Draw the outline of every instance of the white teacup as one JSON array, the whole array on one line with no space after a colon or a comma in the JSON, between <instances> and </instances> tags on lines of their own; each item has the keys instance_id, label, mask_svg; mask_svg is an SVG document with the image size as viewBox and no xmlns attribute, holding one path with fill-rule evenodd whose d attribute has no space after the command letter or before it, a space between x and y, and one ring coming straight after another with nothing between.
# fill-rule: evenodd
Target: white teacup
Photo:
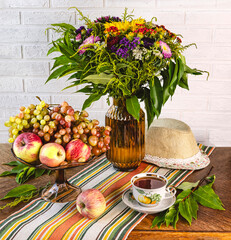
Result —
<instances>
[{"instance_id":1,"label":"white teacup","mask_svg":"<svg viewBox=\"0 0 231 240\"><path fill-rule=\"evenodd\" d=\"M144 206L151 207L157 206L161 201L168 198L172 198L176 193L176 189L174 187L170 186L166 187L168 183L168 181L166 177L165 176L154 173L141 173L132 177L131 181L133 194L134 197L138 203Z\"/></svg>"}]
</instances>

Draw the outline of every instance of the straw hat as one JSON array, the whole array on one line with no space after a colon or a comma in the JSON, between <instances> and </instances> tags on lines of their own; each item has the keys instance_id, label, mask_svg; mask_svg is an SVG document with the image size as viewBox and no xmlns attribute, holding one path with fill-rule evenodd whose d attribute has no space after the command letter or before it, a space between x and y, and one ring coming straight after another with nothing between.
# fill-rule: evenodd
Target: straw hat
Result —
<instances>
[{"instance_id":1,"label":"straw hat","mask_svg":"<svg viewBox=\"0 0 231 240\"><path fill-rule=\"evenodd\" d=\"M188 169L192 170L199 169L206 167L210 162L209 158L204 152L200 150L198 146L194 136L189 126L185 123L181 121L174 119L167 118L163 118L154 121L152 125L149 129L146 134L146 153L144 161L155 164L160 167L172 168L177 169Z\"/></svg>"}]
</instances>

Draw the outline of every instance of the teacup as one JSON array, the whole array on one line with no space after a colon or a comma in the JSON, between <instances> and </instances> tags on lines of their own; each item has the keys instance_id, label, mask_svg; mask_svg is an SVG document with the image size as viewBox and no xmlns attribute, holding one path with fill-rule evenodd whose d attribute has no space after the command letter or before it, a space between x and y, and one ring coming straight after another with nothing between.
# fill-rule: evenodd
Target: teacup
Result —
<instances>
[{"instance_id":1,"label":"teacup","mask_svg":"<svg viewBox=\"0 0 231 240\"><path fill-rule=\"evenodd\" d=\"M164 200L164 199L171 198L176 194L176 190L174 187L170 186L167 187L168 181L166 177L165 176L154 173L141 173L132 177L131 181L133 194L134 197L138 203L144 206L151 207L157 206L160 202Z\"/></svg>"}]
</instances>

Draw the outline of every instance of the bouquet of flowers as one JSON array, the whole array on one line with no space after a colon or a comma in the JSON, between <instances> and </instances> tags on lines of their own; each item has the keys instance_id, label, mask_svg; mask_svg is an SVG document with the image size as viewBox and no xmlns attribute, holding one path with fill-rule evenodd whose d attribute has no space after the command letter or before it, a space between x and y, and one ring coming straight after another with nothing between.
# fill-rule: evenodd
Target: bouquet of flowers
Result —
<instances>
[{"instance_id":1,"label":"bouquet of flowers","mask_svg":"<svg viewBox=\"0 0 231 240\"><path fill-rule=\"evenodd\" d=\"M52 42L53 45L48 52L49 54L55 51L61 53L60 57L55 57L52 72L46 82L71 74L69 78L71 82L68 88L83 84L85 86L78 91L89 95L83 105L83 109L87 108L95 101L99 100L103 95L107 95L109 103L109 96L118 99L123 99L126 103L127 111L135 118L139 121L140 102L144 101L149 127L155 116L159 116L163 105L174 93L177 86L188 89L188 74L200 75L203 71L188 67L182 52L191 45L183 46L181 42L180 36L167 30L163 25L159 26L152 21L147 21L142 18L134 19L133 15L128 13L127 8L121 18L117 17L108 16L97 18L94 22L84 16L82 12L76 8L81 18L87 24L77 29L72 25L64 23L56 24L52 24L52 29L62 34L60 38Z\"/></svg>"}]
</instances>

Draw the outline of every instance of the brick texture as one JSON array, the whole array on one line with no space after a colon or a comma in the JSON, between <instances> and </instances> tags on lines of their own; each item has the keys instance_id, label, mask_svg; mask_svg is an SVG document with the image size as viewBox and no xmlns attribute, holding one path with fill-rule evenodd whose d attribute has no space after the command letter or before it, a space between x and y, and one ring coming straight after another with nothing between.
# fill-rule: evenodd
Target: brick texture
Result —
<instances>
[{"instance_id":1,"label":"brick texture","mask_svg":"<svg viewBox=\"0 0 231 240\"><path fill-rule=\"evenodd\" d=\"M211 74L207 82L206 75L200 76L189 76L189 83L190 91L178 88L171 101L167 102L163 109L161 117L175 118L186 122L191 128L197 140L204 144L219 146L231 146L231 25L231 0L225 0L146 0L142 1L134 0L42 0L1 0L0 5L0 111L0 142L7 142L7 129L3 124L10 116L18 113L18 108L22 105L26 106L37 102L36 95L48 102L59 103L65 100L79 110L87 96L73 93L78 88L72 88L64 91L60 91L67 86L67 77L44 84L50 72L50 67L52 63L51 57L56 57L57 53L47 56L48 45L53 39L57 39L59 35L49 30L45 33L46 28L52 23L66 22L78 26L84 23L78 19L78 14L74 9L68 10L69 7L77 6L85 15L89 16L92 20L103 15L121 16L125 8L134 9L134 17L143 17L149 20L154 16L158 19L157 24L164 25L173 32L184 35L183 43L188 44L193 42L197 43L197 48L191 47L184 52L189 66L205 70ZM108 108L105 96L99 101L93 104L88 110L90 117L99 119L100 123L104 124L104 116Z\"/></svg>"}]
</instances>

